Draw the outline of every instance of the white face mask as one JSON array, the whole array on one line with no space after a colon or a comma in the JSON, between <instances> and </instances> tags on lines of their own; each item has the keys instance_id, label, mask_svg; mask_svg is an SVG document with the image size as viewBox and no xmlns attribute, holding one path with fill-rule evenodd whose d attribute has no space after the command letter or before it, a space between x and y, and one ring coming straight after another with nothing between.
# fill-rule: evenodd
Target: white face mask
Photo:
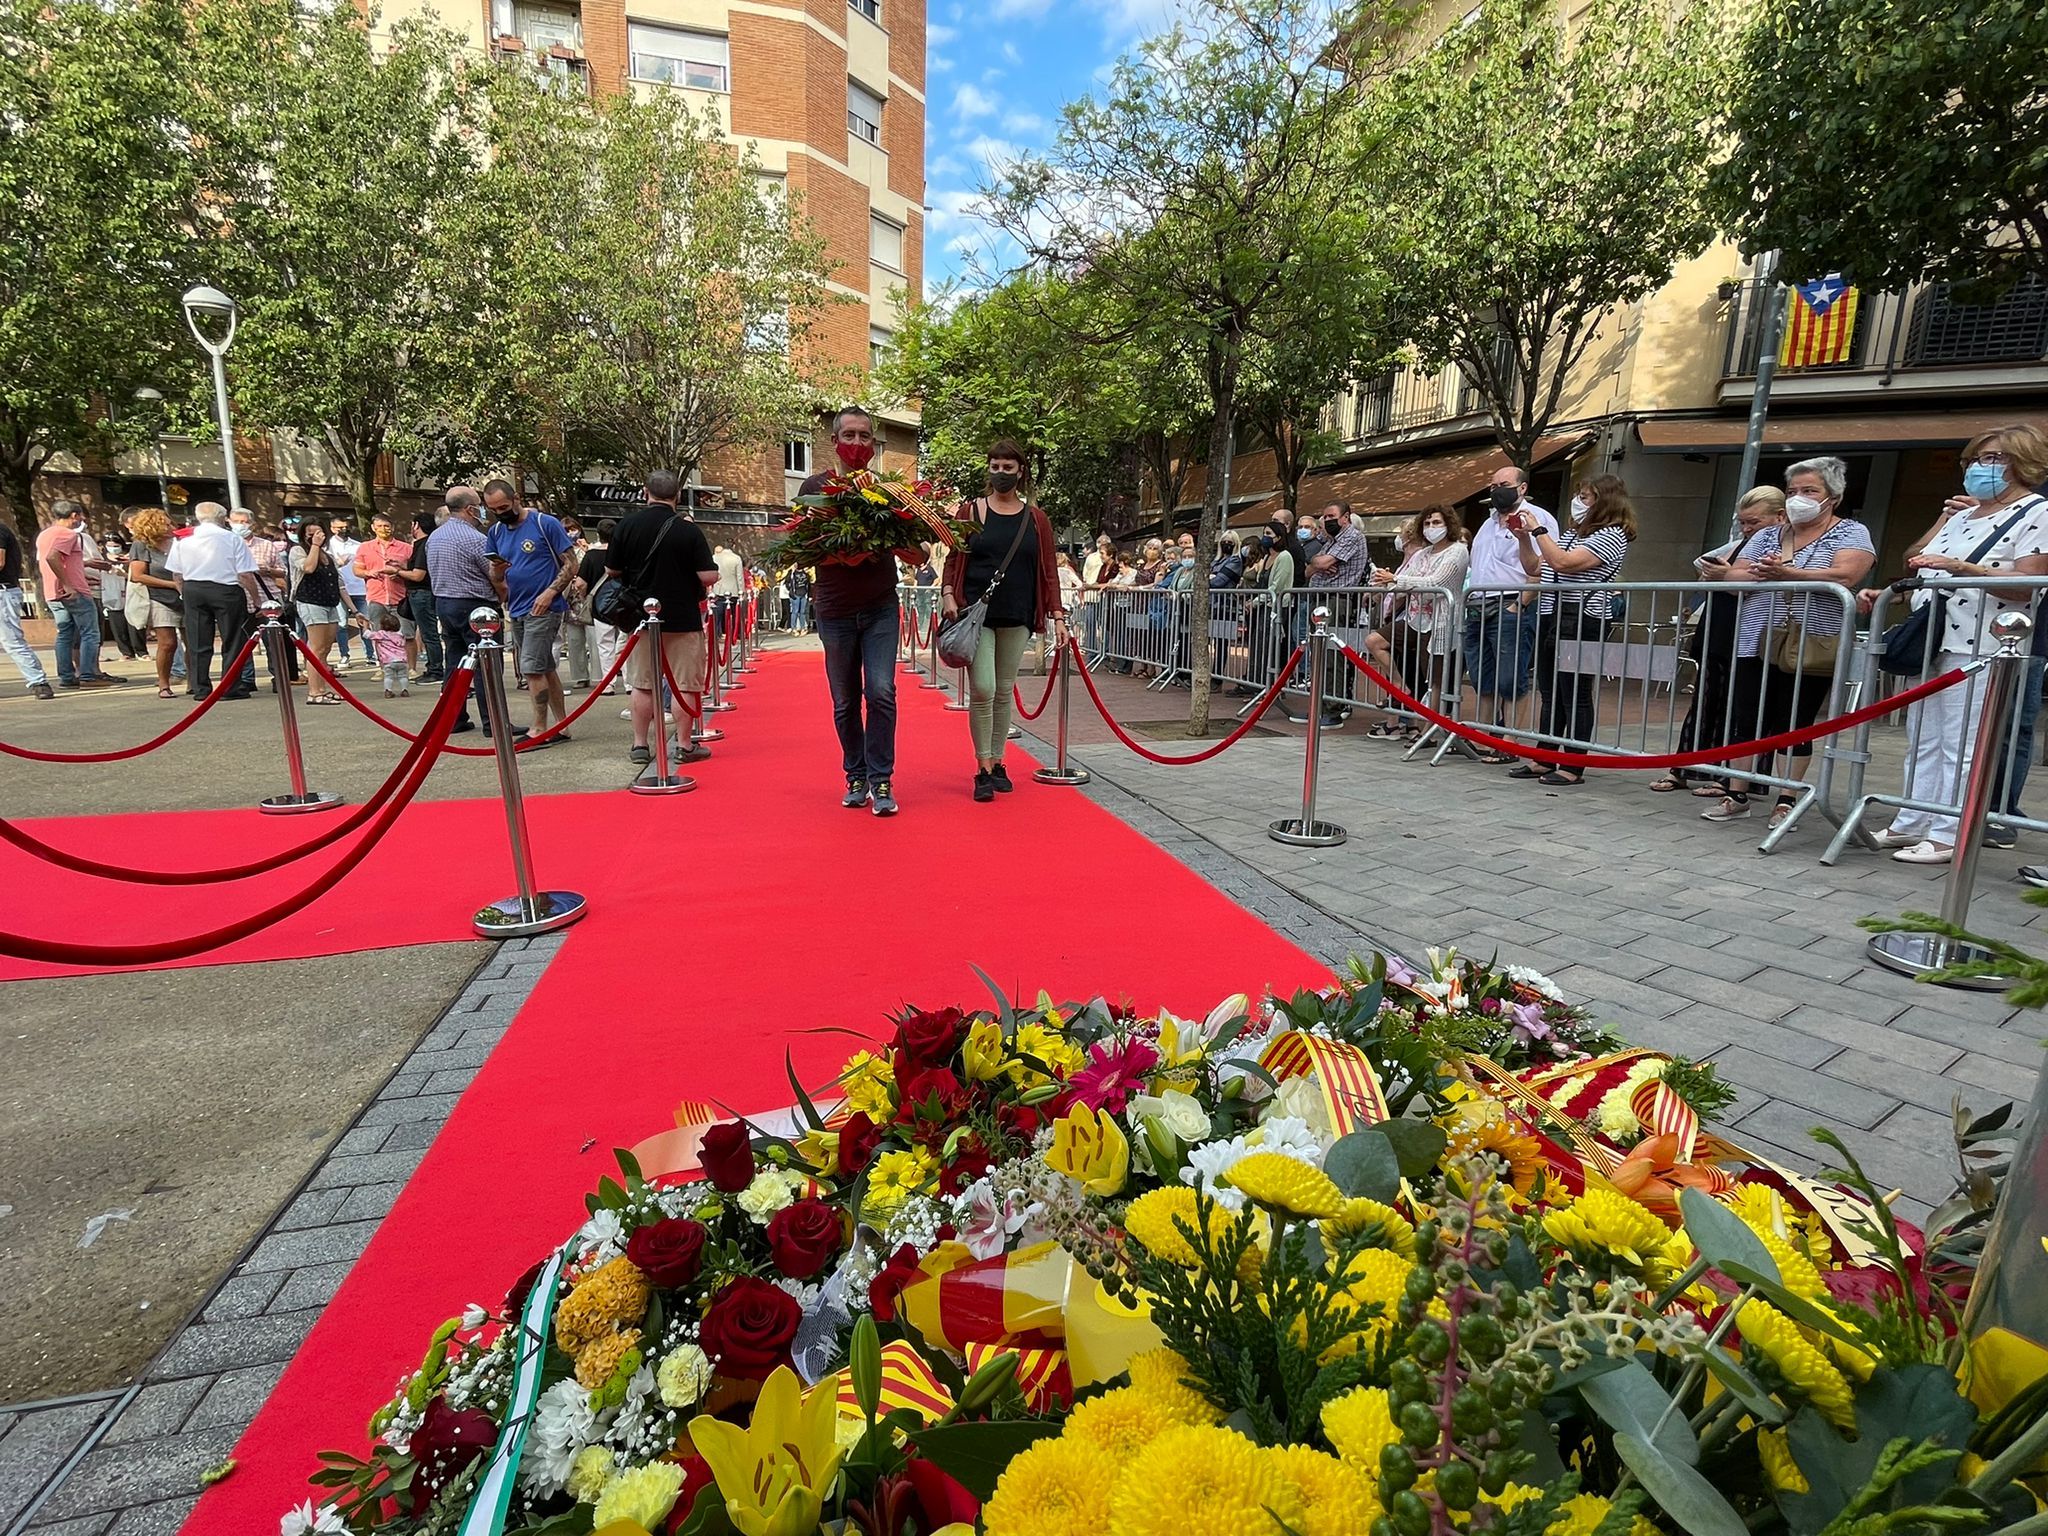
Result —
<instances>
[{"instance_id":1,"label":"white face mask","mask_svg":"<svg viewBox=\"0 0 2048 1536\"><path fill-rule=\"evenodd\" d=\"M1590 506L1583 497L1576 497L1571 501L1569 511L1570 521L1575 525L1582 523L1590 512Z\"/></svg>"},{"instance_id":2,"label":"white face mask","mask_svg":"<svg viewBox=\"0 0 2048 1536\"><path fill-rule=\"evenodd\" d=\"M1825 504L1821 501L1802 495L1787 497L1786 508L1788 519L1795 525L1803 526L1812 523L1821 515Z\"/></svg>"},{"instance_id":3,"label":"white face mask","mask_svg":"<svg viewBox=\"0 0 2048 1536\"><path fill-rule=\"evenodd\" d=\"M1447 537L1448 533L1447 527L1441 524L1429 524L1422 529L1423 536L1428 544L1433 545L1440 543Z\"/></svg>"},{"instance_id":4,"label":"white face mask","mask_svg":"<svg viewBox=\"0 0 2048 1536\"><path fill-rule=\"evenodd\" d=\"M230 524L230 529L239 538L246 540L253 536L253 526L249 524Z\"/></svg>"}]
</instances>

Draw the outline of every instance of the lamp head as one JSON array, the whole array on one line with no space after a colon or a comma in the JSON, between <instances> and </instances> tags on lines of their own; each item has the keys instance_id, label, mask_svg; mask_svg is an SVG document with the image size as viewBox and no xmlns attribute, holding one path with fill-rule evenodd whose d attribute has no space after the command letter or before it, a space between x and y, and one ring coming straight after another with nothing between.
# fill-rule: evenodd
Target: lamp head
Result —
<instances>
[{"instance_id":1,"label":"lamp head","mask_svg":"<svg viewBox=\"0 0 2048 1536\"><path fill-rule=\"evenodd\" d=\"M202 347L217 358L223 356L233 339L238 317L238 310L235 300L216 288L202 284L189 289L182 297L182 304L189 328ZM202 328L202 321L212 322L224 330L222 336L216 341Z\"/></svg>"},{"instance_id":2,"label":"lamp head","mask_svg":"<svg viewBox=\"0 0 2048 1536\"><path fill-rule=\"evenodd\" d=\"M164 399L162 392L151 386L145 385L136 389L133 394L133 398L136 402L150 406L160 405Z\"/></svg>"}]
</instances>

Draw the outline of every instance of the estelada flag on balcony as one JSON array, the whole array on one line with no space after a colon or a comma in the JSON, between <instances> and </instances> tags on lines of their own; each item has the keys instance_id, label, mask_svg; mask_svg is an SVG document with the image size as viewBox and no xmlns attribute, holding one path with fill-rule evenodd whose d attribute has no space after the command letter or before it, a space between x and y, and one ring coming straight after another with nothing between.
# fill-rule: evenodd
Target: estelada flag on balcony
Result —
<instances>
[{"instance_id":1,"label":"estelada flag on balcony","mask_svg":"<svg viewBox=\"0 0 2048 1536\"><path fill-rule=\"evenodd\" d=\"M1785 325L1779 355L1779 366L1803 367L1845 363L1851 360L1859 298L1859 289L1846 283L1838 272L1824 277L1791 285L1786 297Z\"/></svg>"}]
</instances>

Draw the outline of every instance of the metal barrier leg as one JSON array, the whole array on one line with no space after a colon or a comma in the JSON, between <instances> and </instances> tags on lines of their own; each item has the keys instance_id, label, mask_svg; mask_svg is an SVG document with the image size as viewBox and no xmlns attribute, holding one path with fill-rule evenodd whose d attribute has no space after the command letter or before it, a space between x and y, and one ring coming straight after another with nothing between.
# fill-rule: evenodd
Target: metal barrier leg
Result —
<instances>
[{"instance_id":1,"label":"metal barrier leg","mask_svg":"<svg viewBox=\"0 0 2048 1536\"><path fill-rule=\"evenodd\" d=\"M957 670L957 689L953 697L949 698L943 707L947 712L966 712L970 707L968 700L969 684L968 669L960 666Z\"/></svg>"},{"instance_id":2,"label":"metal barrier leg","mask_svg":"<svg viewBox=\"0 0 2048 1536\"><path fill-rule=\"evenodd\" d=\"M470 627L476 633L485 718L493 726L492 738L518 894L484 906L473 917L473 929L482 936L498 938L531 936L560 929L580 919L588 909L584 896L572 892L538 890L531 863L531 851L502 668L501 619L496 608L482 607L470 613Z\"/></svg>"},{"instance_id":3,"label":"metal barrier leg","mask_svg":"<svg viewBox=\"0 0 2048 1536\"><path fill-rule=\"evenodd\" d=\"M704 620L707 649L708 696L700 699L701 709L712 712L725 712L737 707L734 702L725 698L718 656L719 620L706 610ZM722 733L716 736L707 734L706 740L722 739Z\"/></svg>"},{"instance_id":4,"label":"metal barrier leg","mask_svg":"<svg viewBox=\"0 0 2048 1536\"><path fill-rule=\"evenodd\" d=\"M1080 785L1090 781L1091 773L1070 763L1068 755L1069 727L1069 684L1072 669L1081 653L1077 644L1071 640L1067 649L1058 654L1055 664L1057 668L1057 702L1056 761L1054 767L1038 769L1033 776L1037 782L1056 785Z\"/></svg>"},{"instance_id":5,"label":"metal barrier leg","mask_svg":"<svg viewBox=\"0 0 2048 1536\"><path fill-rule=\"evenodd\" d=\"M1940 918L1954 928L1966 927L1986 818L1989 813L2007 724L2014 710L2028 661L2021 648L2034 627L2025 613L2003 613L1992 622L2001 647L1989 663L1985 702L1972 756ZM1912 933L1886 933L1873 936L1866 945L1867 954L1878 964L1902 974L1921 976L1955 966L1987 962L1996 958L1985 947L1936 935ZM1973 990L2002 990L2011 985L2011 978L1994 975L1944 979L1942 984Z\"/></svg>"},{"instance_id":6,"label":"metal barrier leg","mask_svg":"<svg viewBox=\"0 0 2048 1536\"><path fill-rule=\"evenodd\" d=\"M302 742L295 713L293 690L289 677L291 633L282 622L282 604L271 600L262 605L262 638L271 675L276 684L290 792L261 800L259 809L266 814L299 814L333 808L342 802L338 793L307 789Z\"/></svg>"},{"instance_id":7,"label":"metal barrier leg","mask_svg":"<svg viewBox=\"0 0 2048 1536\"><path fill-rule=\"evenodd\" d=\"M1311 673L1301 814L1298 818L1279 821L1268 826L1270 839L1293 846L1322 847L1345 843L1348 835L1344 827L1316 819L1316 798L1323 715L1322 685L1324 663L1329 650L1328 609L1319 607L1313 612L1309 654Z\"/></svg>"},{"instance_id":8,"label":"metal barrier leg","mask_svg":"<svg viewBox=\"0 0 2048 1536\"><path fill-rule=\"evenodd\" d=\"M663 663L661 611L660 599L649 597L643 605L647 616L641 628L640 645L650 648L655 674L653 740L654 755L650 772L636 779L628 788L633 793L647 795L679 794L693 790L697 782L688 776L672 775L670 771L668 726L662 718L661 698L665 669Z\"/></svg>"}]
</instances>

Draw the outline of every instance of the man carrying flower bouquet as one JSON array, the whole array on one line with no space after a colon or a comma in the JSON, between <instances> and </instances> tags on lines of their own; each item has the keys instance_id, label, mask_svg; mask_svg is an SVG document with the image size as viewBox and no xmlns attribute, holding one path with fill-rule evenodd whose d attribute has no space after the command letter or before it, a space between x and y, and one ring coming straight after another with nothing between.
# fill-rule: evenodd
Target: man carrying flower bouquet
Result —
<instances>
[{"instance_id":1,"label":"man carrying flower bouquet","mask_svg":"<svg viewBox=\"0 0 2048 1536\"><path fill-rule=\"evenodd\" d=\"M870 807L875 816L893 816L898 809L893 783L897 710L895 676L899 626L895 562L883 555L852 553L819 563L811 592L817 630L823 642L827 675L847 786L842 802L846 808ZM847 407L834 416L833 447L845 474L865 470L873 457L876 440L871 416L859 407ZM908 535L894 558L914 568L926 564L927 555ZM798 495L816 495L835 478L822 472L806 479Z\"/></svg>"}]
</instances>

